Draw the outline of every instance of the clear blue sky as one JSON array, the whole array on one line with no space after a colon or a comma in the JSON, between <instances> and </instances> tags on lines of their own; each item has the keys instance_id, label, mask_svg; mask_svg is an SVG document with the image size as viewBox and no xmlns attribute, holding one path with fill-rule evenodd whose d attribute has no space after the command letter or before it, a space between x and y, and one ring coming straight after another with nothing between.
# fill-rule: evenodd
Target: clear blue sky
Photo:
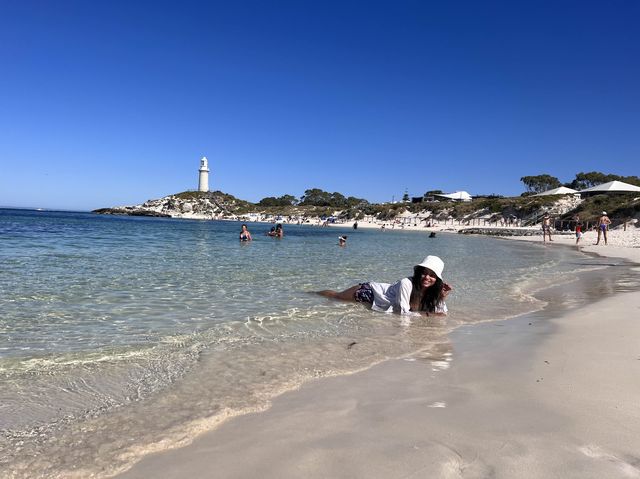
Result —
<instances>
[{"instance_id":1,"label":"clear blue sky","mask_svg":"<svg viewBox=\"0 0 640 479\"><path fill-rule=\"evenodd\" d=\"M569 182L580 171L640 175L640 1L618 1L320 1L124 2L1 0L0 5L0 205L84 210L140 202L197 187L197 171L201 155L210 158L210 186L249 201L288 193L298 197L313 187L379 202L436 189L484 194L518 195L524 190L520 177L547 173Z\"/></svg>"}]
</instances>

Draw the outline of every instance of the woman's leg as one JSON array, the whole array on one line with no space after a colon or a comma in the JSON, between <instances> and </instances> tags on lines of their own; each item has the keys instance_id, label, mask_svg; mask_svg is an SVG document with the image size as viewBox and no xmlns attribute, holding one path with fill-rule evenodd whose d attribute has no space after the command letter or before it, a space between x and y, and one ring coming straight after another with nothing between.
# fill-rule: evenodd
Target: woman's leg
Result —
<instances>
[{"instance_id":1,"label":"woman's leg","mask_svg":"<svg viewBox=\"0 0 640 479\"><path fill-rule=\"evenodd\" d=\"M317 294L334 299L342 300L347 301L355 301L355 293L360 287L360 285L356 285L343 291L339 292L331 290L326 290L318 291Z\"/></svg>"}]
</instances>

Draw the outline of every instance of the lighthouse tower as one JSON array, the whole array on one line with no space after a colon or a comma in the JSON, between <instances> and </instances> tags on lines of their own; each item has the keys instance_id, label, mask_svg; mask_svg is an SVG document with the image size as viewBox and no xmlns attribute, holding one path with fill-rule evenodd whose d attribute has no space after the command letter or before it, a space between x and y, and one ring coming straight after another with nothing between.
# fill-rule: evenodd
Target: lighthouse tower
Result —
<instances>
[{"instance_id":1,"label":"lighthouse tower","mask_svg":"<svg viewBox=\"0 0 640 479\"><path fill-rule=\"evenodd\" d=\"M199 176L199 180L198 191L203 192L209 192L209 182L208 178L209 174L208 161L206 157L203 157L200 161Z\"/></svg>"}]
</instances>

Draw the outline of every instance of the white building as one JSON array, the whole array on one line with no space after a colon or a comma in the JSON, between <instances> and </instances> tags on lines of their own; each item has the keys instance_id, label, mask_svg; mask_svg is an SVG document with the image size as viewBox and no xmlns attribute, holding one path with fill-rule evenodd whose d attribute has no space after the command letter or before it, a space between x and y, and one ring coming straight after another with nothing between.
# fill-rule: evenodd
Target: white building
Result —
<instances>
[{"instance_id":1,"label":"white building","mask_svg":"<svg viewBox=\"0 0 640 479\"><path fill-rule=\"evenodd\" d=\"M209 180L208 178L209 174L208 161L206 157L203 157L200 161L199 176L199 180L198 191L203 192L209 192Z\"/></svg>"},{"instance_id":2,"label":"white building","mask_svg":"<svg viewBox=\"0 0 640 479\"><path fill-rule=\"evenodd\" d=\"M461 201L465 202L473 200L472 199L472 197L468 192L464 191L457 191L452 193L446 194L434 194L434 196L436 196L449 199L455 201Z\"/></svg>"}]
</instances>

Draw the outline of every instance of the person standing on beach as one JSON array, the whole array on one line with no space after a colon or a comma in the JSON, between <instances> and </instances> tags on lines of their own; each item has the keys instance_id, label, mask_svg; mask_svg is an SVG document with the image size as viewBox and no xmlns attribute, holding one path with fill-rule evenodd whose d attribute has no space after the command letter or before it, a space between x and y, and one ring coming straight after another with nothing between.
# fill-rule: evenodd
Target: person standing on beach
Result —
<instances>
[{"instance_id":1,"label":"person standing on beach","mask_svg":"<svg viewBox=\"0 0 640 479\"><path fill-rule=\"evenodd\" d=\"M445 299L452 290L451 286L443 281L442 274L444 267L444 263L439 257L430 255L425 258L422 263L415 265L413 276L401 279L392 284L373 282L360 283L341 292L330 290L317 291L317 293L329 298L347 301L352 301L371 304L372 309L376 311L429 316L445 316L448 311Z\"/></svg>"},{"instance_id":2,"label":"person standing on beach","mask_svg":"<svg viewBox=\"0 0 640 479\"><path fill-rule=\"evenodd\" d=\"M549 216L549 214L545 214L543 218L542 226L543 236L543 242L546 242L546 236L548 233L549 240L550 242L554 240L551 239L551 220Z\"/></svg>"},{"instance_id":3,"label":"person standing on beach","mask_svg":"<svg viewBox=\"0 0 640 479\"><path fill-rule=\"evenodd\" d=\"M576 244L577 246L579 242L583 235L582 230L582 223L578 222L580 221L578 220L575 227Z\"/></svg>"},{"instance_id":4,"label":"person standing on beach","mask_svg":"<svg viewBox=\"0 0 640 479\"><path fill-rule=\"evenodd\" d=\"M608 228L612 221L608 217L606 211L603 211L598 221L598 233L596 245L600 244L601 236L604 236L604 244L607 245L607 232Z\"/></svg>"}]
</instances>

